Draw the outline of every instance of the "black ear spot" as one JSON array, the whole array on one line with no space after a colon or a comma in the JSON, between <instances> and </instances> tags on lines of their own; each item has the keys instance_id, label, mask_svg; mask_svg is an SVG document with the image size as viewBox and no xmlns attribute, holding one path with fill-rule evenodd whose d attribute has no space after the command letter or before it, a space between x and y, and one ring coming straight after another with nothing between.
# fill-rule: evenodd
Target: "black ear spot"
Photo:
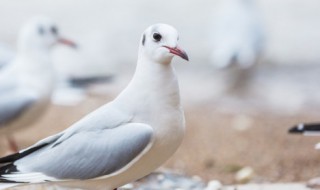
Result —
<instances>
[{"instance_id":1,"label":"black ear spot","mask_svg":"<svg viewBox=\"0 0 320 190\"><path fill-rule=\"evenodd\" d=\"M39 34L42 35L46 32L45 31L43 27L41 26L39 26L38 31Z\"/></svg>"},{"instance_id":2,"label":"black ear spot","mask_svg":"<svg viewBox=\"0 0 320 190\"><path fill-rule=\"evenodd\" d=\"M53 26L52 28L51 26L51 33L55 35L59 34L58 33L58 31L57 27Z\"/></svg>"},{"instance_id":3,"label":"black ear spot","mask_svg":"<svg viewBox=\"0 0 320 190\"><path fill-rule=\"evenodd\" d=\"M142 40L142 44L144 47L145 42L145 38L146 38L144 33Z\"/></svg>"}]
</instances>

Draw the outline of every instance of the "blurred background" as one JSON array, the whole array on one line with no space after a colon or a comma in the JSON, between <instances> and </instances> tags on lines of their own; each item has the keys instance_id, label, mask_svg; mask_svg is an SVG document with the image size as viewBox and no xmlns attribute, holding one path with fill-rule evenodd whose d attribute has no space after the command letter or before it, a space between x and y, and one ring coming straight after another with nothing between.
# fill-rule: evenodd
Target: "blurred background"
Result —
<instances>
[{"instance_id":1,"label":"blurred background","mask_svg":"<svg viewBox=\"0 0 320 190\"><path fill-rule=\"evenodd\" d=\"M181 60L175 58L174 63L178 74L182 98L186 116L187 132L184 142L178 152L166 163L165 167L190 175L197 175L205 180L216 179L228 184L237 182L234 176L239 169L250 166L255 173L251 180L255 182L289 182L304 181L320 175L319 151L314 150L314 146L320 139L316 137L291 136L287 134L288 128L297 123L319 121L320 99L319 83L320 79L320 1L314 0L251 0L233 0L171 1L167 0L157 1L142 0L130 1L120 0L116 1L96 0L29 0L24 2L16 0L0 0L0 40L6 47L15 51L18 33L21 25L34 16L43 15L50 17L58 23L61 33L76 42L80 48L76 50L59 46L52 51L52 58L59 78L77 77L82 78L94 76L107 76L113 79L107 82L88 86L77 102L52 104L46 115L31 128L15 133L20 149L28 146L42 138L64 129L88 113L105 103L112 100L126 85L133 75L136 62L139 42L141 34L149 25L160 22L173 25L180 32L180 46L186 50L190 58L190 62L186 64ZM0 153L5 154L4 147L0 145ZM77 97L70 96L71 101ZM69 94L63 94L64 99Z\"/></svg>"}]
</instances>

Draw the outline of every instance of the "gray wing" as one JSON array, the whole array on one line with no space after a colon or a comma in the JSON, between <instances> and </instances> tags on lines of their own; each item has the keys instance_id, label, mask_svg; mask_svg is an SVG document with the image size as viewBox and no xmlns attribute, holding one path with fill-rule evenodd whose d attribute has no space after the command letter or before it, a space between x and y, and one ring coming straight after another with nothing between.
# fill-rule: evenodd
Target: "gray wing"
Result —
<instances>
[{"instance_id":1,"label":"gray wing","mask_svg":"<svg viewBox=\"0 0 320 190\"><path fill-rule=\"evenodd\" d=\"M23 114L30 106L36 102L37 98L36 96L32 94L27 91L14 90L10 90L8 91L4 91L0 92L0 127L5 125L7 123L17 118Z\"/></svg>"},{"instance_id":2,"label":"gray wing","mask_svg":"<svg viewBox=\"0 0 320 190\"><path fill-rule=\"evenodd\" d=\"M39 150L13 163L17 169L12 175L3 175L7 180L23 182L31 182L28 173L33 177L36 175L36 180L50 181L56 179L90 179L111 174L118 171L126 166L130 163L146 149L152 144L153 130L149 125L138 123L132 123L119 126L115 128L110 128L102 130L80 132L73 135L56 146L49 146Z\"/></svg>"}]
</instances>

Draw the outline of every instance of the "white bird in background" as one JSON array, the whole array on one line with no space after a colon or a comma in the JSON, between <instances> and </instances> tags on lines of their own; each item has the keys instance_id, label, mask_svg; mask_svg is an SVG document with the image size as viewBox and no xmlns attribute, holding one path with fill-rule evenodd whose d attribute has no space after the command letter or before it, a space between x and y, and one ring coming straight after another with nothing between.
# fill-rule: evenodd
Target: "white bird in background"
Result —
<instances>
[{"instance_id":1,"label":"white bird in background","mask_svg":"<svg viewBox=\"0 0 320 190\"><path fill-rule=\"evenodd\" d=\"M164 24L151 25L143 34L140 43L137 67L132 80L116 99L91 113L61 133L51 136L16 154L0 159L0 164L7 164L0 169L0 183L17 183L8 185L23 185L23 183L39 183L48 182L70 187L78 187L88 189L100 189L111 190L147 175L164 163L177 149L181 143L184 135L185 127L184 113L181 106L178 83L174 69L171 64L172 58L176 55L188 61L188 56L178 45L178 32L171 26Z\"/></svg>"},{"instance_id":2,"label":"white bird in background","mask_svg":"<svg viewBox=\"0 0 320 190\"><path fill-rule=\"evenodd\" d=\"M15 53L7 44L1 43L0 44L0 69L2 68L14 59L15 55Z\"/></svg>"},{"instance_id":3,"label":"white bird in background","mask_svg":"<svg viewBox=\"0 0 320 190\"><path fill-rule=\"evenodd\" d=\"M211 31L212 43L212 48L211 61L214 66L218 68L225 68L234 63L238 65L241 68L247 68L255 64L263 49L265 41L263 28L254 0L222 0L221 5L217 7L214 17L213 27Z\"/></svg>"},{"instance_id":4,"label":"white bird in background","mask_svg":"<svg viewBox=\"0 0 320 190\"><path fill-rule=\"evenodd\" d=\"M16 129L25 127L38 119L44 112L50 100L50 97L54 82L54 78L53 67L50 58L50 51L53 45L59 42L69 45L74 46L72 42L62 38L59 34L57 26L51 19L43 17L38 17L32 19L24 25L19 35L18 42L18 51L16 56L11 63L0 71L0 134L8 137L10 147L13 151L17 151L17 147L15 141L10 136Z\"/></svg>"}]
</instances>

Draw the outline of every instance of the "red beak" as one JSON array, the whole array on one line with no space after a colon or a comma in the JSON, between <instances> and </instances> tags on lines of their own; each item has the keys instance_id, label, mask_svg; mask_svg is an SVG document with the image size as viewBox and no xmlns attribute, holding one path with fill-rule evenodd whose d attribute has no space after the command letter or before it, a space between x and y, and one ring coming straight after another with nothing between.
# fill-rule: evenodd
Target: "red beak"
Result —
<instances>
[{"instance_id":1,"label":"red beak","mask_svg":"<svg viewBox=\"0 0 320 190\"><path fill-rule=\"evenodd\" d=\"M77 48L77 43L76 45L73 41L63 38L60 37L58 40L58 42L64 44L73 48Z\"/></svg>"},{"instance_id":2,"label":"red beak","mask_svg":"<svg viewBox=\"0 0 320 190\"><path fill-rule=\"evenodd\" d=\"M167 46L162 46L164 47L168 49L169 49L170 53L171 53L180 57L183 59L187 60L188 62L189 60L188 56L185 51L178 47L178 46L174 48Z\"/></svg>"}]
</instances>

